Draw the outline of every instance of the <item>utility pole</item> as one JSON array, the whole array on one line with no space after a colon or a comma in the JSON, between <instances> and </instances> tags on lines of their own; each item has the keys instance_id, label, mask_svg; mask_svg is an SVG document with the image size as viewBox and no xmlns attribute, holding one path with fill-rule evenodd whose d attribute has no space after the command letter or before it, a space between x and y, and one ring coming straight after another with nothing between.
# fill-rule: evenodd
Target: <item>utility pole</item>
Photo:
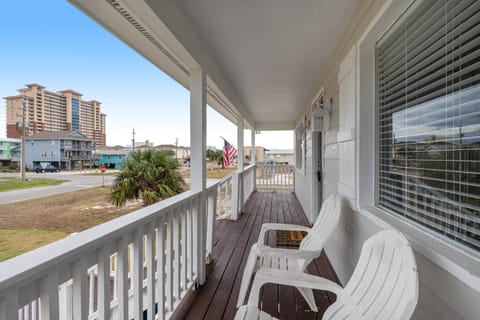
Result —
<instances>
[{"instance_id":1,"label":"utility pole","mask_svg":"<svg viewBox=\"0 0 480 320\"><path fill-rule=\"evenodd\" d=\"M178 137L176 138L175 149L175 157L177 161L178 159L178 155L177 157L178 151Z\"/></svg>"},{"instance_id":2,"label":"utility pole","mask_svg":"<svg viewBox=\"0 0 480 320\"><path fill-rule=\"evenodd\" d=\"M26 159L25 152L25 122L27 107L27 101L25 97L23 99L22 126L22 130L21 149L21 177L22 181L25 181L25 173L26 167L25 163Z\"/></svg>"},{"instance_id":3,"label":"utility pole","mask_svg":"<svg viewBox=\"0 0 480 320\"><path fill-rule=\"evenodd\" d=\"M132 151L135 151L135 131L133 127L132 136L133 134L132 143Z\"/></svg>"}]
</instances>

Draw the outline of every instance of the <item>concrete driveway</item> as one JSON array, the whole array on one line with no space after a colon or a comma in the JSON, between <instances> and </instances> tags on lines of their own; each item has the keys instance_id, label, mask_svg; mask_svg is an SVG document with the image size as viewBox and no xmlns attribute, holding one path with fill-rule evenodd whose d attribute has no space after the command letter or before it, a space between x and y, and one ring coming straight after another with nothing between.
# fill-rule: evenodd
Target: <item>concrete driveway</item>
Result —
<instances>
[{"instance_id":1,"label":"concrete driveway","mask_svg":"<svg viewBox=\"0 0 480 320\"><path fill-rule=\"evenodd\" d=\"M11 191L4 192L0 192L0 204L4 204L54 195L62 193L70 192L87 188L102 186L102 176L84 175L86 174L64 171L59 173L47 173L43 174L27 173L26 178L33 178L37 177L59 179L69 181L58 185ZM9 173L0 173L0 177L18 177L21 175L17 173L13 174ZM105 176L105 185L108 186L112 184L114 177L112 176Z\"/></svg>"}]
</instances>

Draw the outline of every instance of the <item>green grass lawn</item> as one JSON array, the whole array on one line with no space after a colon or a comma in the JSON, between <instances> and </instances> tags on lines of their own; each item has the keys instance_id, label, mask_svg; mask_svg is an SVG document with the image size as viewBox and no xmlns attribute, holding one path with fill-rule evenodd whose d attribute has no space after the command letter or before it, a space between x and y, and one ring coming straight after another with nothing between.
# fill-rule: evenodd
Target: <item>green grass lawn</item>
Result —
<instances>
[{"instance_id":1,"label":"green grass lawn","mask_svg":"<svg viewBox=\"0 0 480 320\"><path fill-rule=\"evenodd\" d=\"M67 180L50 179L46 178L31 178L25 181L20 180L22 179L10 177L0 178L0 192L5 191L9 191L30 188L57 185L62 183Z\"/></svg>"},{"instance_id":2,"label":"green grass lawn","mask_svg":"<svg viewBox=\"0 0 480 320\"><path fill-rule=\"evenodd\" d=\"M67 233L59 231L23 229L0 229L0 262L11 258L40 247L63 238L67 236Z\"/></svg>"}]
</instances>

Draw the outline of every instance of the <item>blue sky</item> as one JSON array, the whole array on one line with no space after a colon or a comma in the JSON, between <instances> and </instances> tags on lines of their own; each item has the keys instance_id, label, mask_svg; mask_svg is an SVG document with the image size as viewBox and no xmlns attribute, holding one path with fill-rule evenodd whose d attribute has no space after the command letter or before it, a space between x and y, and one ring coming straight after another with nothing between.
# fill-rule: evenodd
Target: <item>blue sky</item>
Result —
<instances>
[{"instance_id":1,"label":"blue sky","mask_svg":"<svg viewBox=\"0 0 480 320\"><path fill-rule=\"evenodd\" d=\"M7 13L0 20L0 39L2 46L0 53L0 97L15 95L26 83L38 83L53 91L72 89L82 93L85 100L95 99L102 102L102 111L107 114L107 145L126 145L131 143L131 131L135 128L137 142L148 140L158 144L174 143L178 136L179 145L189 145L189 92L172 79L66 1L62 0L37 1L33 0L16 0L3 3L3 12ZM207 122L207 144L222 147L221 135L236 146L236 127L209 107ZM290 132L263 133L256 136L257 144L269 148L293 148L293 139ZM1 136L5 136L5 102L0 113ZM249 131L245 137L245 145L250 145L250 136Z\"/></svg>"}]
</instances>

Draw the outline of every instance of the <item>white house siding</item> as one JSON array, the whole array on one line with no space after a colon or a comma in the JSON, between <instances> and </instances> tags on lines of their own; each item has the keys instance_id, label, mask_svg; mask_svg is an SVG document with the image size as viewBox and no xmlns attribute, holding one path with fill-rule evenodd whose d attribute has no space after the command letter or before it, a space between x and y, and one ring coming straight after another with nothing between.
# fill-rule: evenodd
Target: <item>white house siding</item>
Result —
<instances>
[{"instance_id":1,"label":"white house siding","mask_svg":"<svg viewBox=\"0 0 480 320\"><path fill-rule=\"evenodd\" d=\"M359 166L359 135L357 117L368 107L356 101L358 86L357 64L349 55L358 50L355 47L374 19L380 15L392 1L377 1L367 0L362 2L350 25L339 43L329 65L328 72L322 75L317 88L323 88L325 102L328 106L333 100L333 113L324 119L324 167L323 194L324 198L337 190L345 199L345 208L339 229L326 246L327 254L342 283L347 282L357 262L363 242L369 237L382 229L398 225L394 220L366 209L359 209L359 193L365 195L365 181L360 177ZM420 288L418 305L414 315L414 319L480 319L480 279L453 261L458 261L440 254L431 241L424 241L425 237L416 237L412 228L401 228L409 239L414 249L418 267ZM297 196L308 216L311 205L311 161L307 168L305 176L297 172L295 185ZM410 1L394 1L396 6L407 7ZM393 11L393 16L399 17L404 10ZM311 154L311 144L307 142L307 154ZM305 113L311 112L309 107L305 107ZM389 7L390 14L396 7Z\"/></svg>"}]
</instances>

